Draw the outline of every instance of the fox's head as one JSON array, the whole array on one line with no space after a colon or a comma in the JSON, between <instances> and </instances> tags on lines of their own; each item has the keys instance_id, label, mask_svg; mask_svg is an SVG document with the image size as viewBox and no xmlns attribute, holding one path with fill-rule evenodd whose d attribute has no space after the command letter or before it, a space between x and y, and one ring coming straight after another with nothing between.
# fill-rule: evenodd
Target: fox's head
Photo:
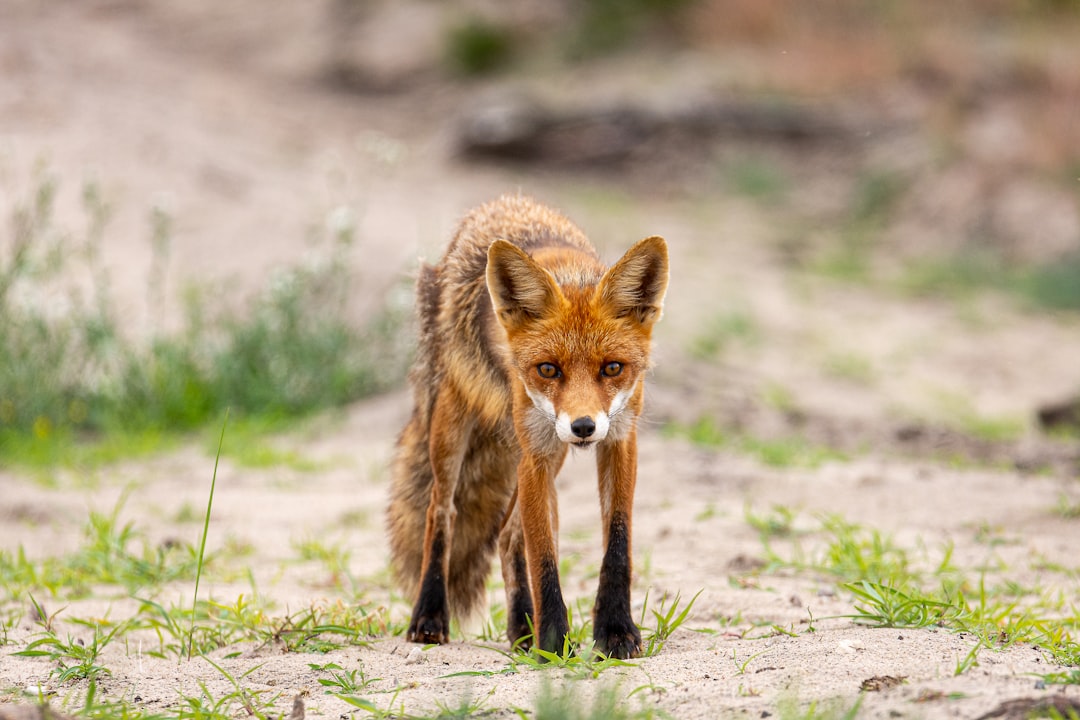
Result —
<instances>
[{"instance_id":1,"label":"fox's head","mask_svg":"<svg viewBox=\"0 0 1080 720\"><path fill-rule=\"evenodd\" d=\"M545 438L553 432L561 442L584 446L607 439L619 439L631 429L641 408L641 382L649 363L652 327L661 317L668 280L668 258L665 240L653 236L637 243L608 270L582 251L562 248L540 249L531 256L507 241L497 240L488 248L487 283L496 316L506 332L512 368L534 407L528 423Z\"/></svg>"}]
</instances>

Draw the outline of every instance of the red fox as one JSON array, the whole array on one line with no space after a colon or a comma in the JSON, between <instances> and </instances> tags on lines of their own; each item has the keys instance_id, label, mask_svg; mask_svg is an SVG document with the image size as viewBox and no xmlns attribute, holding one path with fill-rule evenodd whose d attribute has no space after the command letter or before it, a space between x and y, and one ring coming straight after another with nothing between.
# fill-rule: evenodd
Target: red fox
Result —
<instances>
[{"instance_id":1,"label":"red fox","mask_svg":"<svg viewBox=\"0 0 1080 720\"><path fill-rule=\"evenodd\" d=\"M631 519L637 467L636 430L643 403L643 378L649 365L652 327L661 317L669 274L666 242L658 236L641 240L608 270L582 232L562 215L523 196L505 196L468 213L438 266L422 266L417 285L419 344L410 379L414 397L412 416L398 440L387 517L394 575L414 604L406 639L423 643L448 643L450 617L466 618L482 601L493 552L498 546L505 585L509 642L560 652L569 626L558 573L558 517L555 479L570 448L595 448L603 533L603 556L593 622L595 647L610 657L627 658L641 653L641 637L630 613Z\"/></svg>"}]
</instances>

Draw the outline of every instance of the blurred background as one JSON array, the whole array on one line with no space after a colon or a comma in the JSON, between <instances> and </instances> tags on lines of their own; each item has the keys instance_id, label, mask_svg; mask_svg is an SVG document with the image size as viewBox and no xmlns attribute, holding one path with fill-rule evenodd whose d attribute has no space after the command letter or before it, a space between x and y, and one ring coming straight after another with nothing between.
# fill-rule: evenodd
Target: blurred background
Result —
<instances>
[{"instance_id":1,"label":"blurred background","mask_svg":"<svg viewBox=\"0 0 1080 720\"><path fill-rule=\"evenodd\" d=\"M611 260L641 236L663 234L671 243L674 268L650 401L652 426L704 443L732 445L772 463L804 462L874 448L1076 473L1080 407L1080 3L1073 0L834 0L812 3L789 0L483 0L79 1L4 0L0 8L0 441L0 463L89 462L160 447L170 437L218 423L225 409L265 427L404 387L411 336L411 283L420 257L434 263L466 210L504 192L525 192L568 213Z\"/></svg>"}]
</instances>

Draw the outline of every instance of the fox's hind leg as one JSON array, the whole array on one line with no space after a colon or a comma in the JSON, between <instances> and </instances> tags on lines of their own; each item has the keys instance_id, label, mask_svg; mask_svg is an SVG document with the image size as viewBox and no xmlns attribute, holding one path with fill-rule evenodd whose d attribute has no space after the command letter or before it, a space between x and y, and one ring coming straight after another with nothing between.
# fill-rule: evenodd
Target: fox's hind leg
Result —
<instances>
[{"instance_id":1,"label":"fox's hind leg","mask_svg":"<svg viewBox=\"0 0 1080 720\"><path fill-rule=\"evenodd\" d=\"M507 601L507 633L510 643L525 649L532 645L530 624L533 616L533 610L520 513L516 491L508 507L499 538L499 550Z\"/></svg>"},{"instance_id":2,"label":"fox's hind leg","mask_svg":"<svg viewBox=\"0 0 1080 720\"><path fill-rule=\"evenodd\" d=\"M424 643L445 643L449 641L449 613L447 583L454 525L457 512L454 500L463 462L473 431L474 423L468 414L461 411L464 404L452 388L447 387L440 391L433 408L429 447L433 476L430 502L427 510L424 537L424 547L419 594L415 604L406 637L408 641Z\"/></svg>"}]
</instances>

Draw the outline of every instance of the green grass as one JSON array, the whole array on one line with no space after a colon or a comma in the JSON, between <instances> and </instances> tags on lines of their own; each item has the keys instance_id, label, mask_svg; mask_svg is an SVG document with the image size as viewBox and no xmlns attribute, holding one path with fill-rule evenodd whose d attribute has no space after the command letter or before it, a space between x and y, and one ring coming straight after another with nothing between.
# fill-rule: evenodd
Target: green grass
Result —
<instances>
[{"instance_id":1,"label":"green grass","mask_svg":"<svg viewBox=\"0 0 1080 720\"><path fill-rule=\"evenodd\" d=\"M447 34L445 52L448 63L453 71L464 76L475 76L489 74L506 68L513 57L514 39L508 30L498 25L479 18L471 18L454 26Z\"/></svg>"},{"instance_id":2,"label":"green grass","mask_svg":"<svg viewBox=\"0 0 1080 720\"><path fill-rule=\"evenodd\" d=\"M347 671L335 662L325 664L309 663L310 668L317 671L329 673L330 677L318 678L319 684L328 689L324 692L328 694L337 694L356 695L366 690L372 685L381 681L381 678L370 678L366 674L361 660L360 667Z\"/></svg>"},{"instance_id":3,"label":"green grass","mask_svg":"<svg viewBox=\"0 0 1080 720\"><path fill-rule=\"evenodd\" d=\"M763 517L747 512L747 522L759 532L766 560L763 573L784 572L808 573L831 579L843 593L851 596L853 612L840 617L856 624L878 628L942 628L971 635L976 641L970 652L956 660L957 675L975 667L982 651L996 651L1020 642L1034 644L1057 662L1068 665L1080 664L1080 654L1074 635L1078 626L1067 588L1075 581L1075 572L1068 568L1045 568L1043 573L1059 573L1047 579L1045 586L1022 587L1010 579L1010 568L999 564L992 569L956 567L950 543L935 551L924 547L913 550L902 547L889 535L833 516L820 516L818 528L802 530L795 536L790 530L798 518L785 509Z\"/></svg>"},{"instance_id":4,"label":"green grass","mask_svg":"<svg viewBox=\"0 0 1080 720\"><path fill-rule=\"evenodd\" d=\"M314 538L306 538L292 543L301 561L313 561L321 564L326 579L318 582L322 586L348 590L355 594L360 589L362 582L350 572L351 553L348 549L340 545L333 545Z\"/></svg>"},{"instance_id":5,"label":"green grass","mask_svg":"<svg viewBox=\"0 0 1080 720\"><path fill-rule=\"evenodd\" d=\"M841 220L837 242L826 251L816 264L816 269L827 276L846 281L864 282L871 277L875 251L881 234L906 190L906 180L891 171L865 171L854 184L847 216Z\"/></svg>"},{"instance_id":6,"label":"green grass","mask_svg":"<svg viewBox=\"0 0 1080 720\"><path fill-rule=\"evenodd\" d=\"M508 660L506 667L497 670L457 672L448 677L468 676L489 677L526 670L561 671L565 676L580 679L595 679L608 669L640 667L637 663L608 657L595 648L591 635L591 623L587 607L581 601L567 608L570 631L564 640L563 646L559 652L546 651L535 647L525 650L515 647L508 653L495 649ZM658 604L650 606L648 592L645 596L638 625L642 636L642 656L647 658L659 654L672 635L685 624L701 591L684 603L679 592L673 596L663 595ZM500 604L494 610L483 632L485 639L505 637L505 610ZM583 619L575 622L575 617Z\"/></svg>"},{"instance_id":7,"label":"green grass","mask_svg":"<svg viewBox=\"0 0 1080 720\"><path fill-rule=\"evenodd\" d=\"M817 528L809 527L797 533L791 532L797 521L797 513L782 507L769 516L762 517L747 513L747 522L759 532L768 568L773 571L782 569L815 573L834 579L838 584L867 582L901 589L929 578L955 585L957 571L952 562L952 547L946 544L936 553L924 548L915 554L895 542L891 535L850 522L837 515L822 515L817 518Z\"/></svg>"},{"instance_id":8,"label":"green grass","mask_svg":"<svg viewBox=\"0 0 1080 720\"><path fill-rule=\"evenodd\" d=\"M130 336L109 293L109 277L101 261L111 210L96 186L86 185L82 194L88 229L79 237L55 224L54 214L60 187L55 177L41 175L34 190L14 211L12 239L0 254L0 406L0 455L4 464L43 467L54 465L96 465L169 447L175 437L217 423L228 408L240 420L278 423L344 404L401 382L407 364L409 333L402 331L409 313L404 304L390 304L364 327L357 327L346 314L352 280L348 261L355 228L347 221L328 226L315 255L306 263L279 270L253 298L235 298L208 288L191 287L184 296L182 327L169 335L155 328L148 339ZM163 276L173 219L158 209L150 217L152 245L156 253L147 296L151 316L161 316ZM246 464L302 464L300 457L249 448ZM70 282L71 276L91 277L89 289Z\"/></svg>"},{"instance_id":9,"label":"green grass","mask_svg":"<svg viewBox=\"0 0 1080 720\"><path fill-rule=\"evenodd\" d=\"M624 692L616 685L606 685L594 688L590 698L586 695L584 686L579 683L565 683L559 686L546 682L541 685L532 711L517 710L516 714L523 720L530 718L534 720L647 720L670 717L665 713L642 702L636 708L626 701Z\"/></svg>"},{"instance_id":10,"label":"green grass","mask_svg":"<svg viewBox=\"0 0 1080 720\"><path fill-rule=\"evenodd\" d=\"M750 346L759 342L761 333L756 321L749 313L739 310L719 313L706 320L704 329L692 338L688 348L690 355L699 360L714 360L720 357L731 348L738 346Z\"/></svg>"},{"instance_id":11,"label":"green grass","mask_svg":"<svg viewBox=\"0 0 1080 720\"><path fill-rule=\"evenodd\" d=\"M23 650L12 653L13 656L44 658L56 665L49 674L61 683L84 679L93 681L112 674L111 670L99 663L99 655L107 645L128 631L128 622L112 623L106 620L95 621L75 619L71 622L89 627L93 633L89 641L69 635L62 639L52 628L51 618L46 615L42 607L35 602L34 605L42 631L36 639L29 642Z\"/></svg>"},{"instance_id":12,"label":"green grass","mask_svg":"<svg viewBox=\"0 0 1080 720\"><path fill-rule=\"evenodd\" d=\"M201 682L199 695L182 695L178 715L181 720L201 718L228 718L241 714L261 720L271 720L277 702L282 696L283 692L264 689L255 690L245 686L243 680L261 668L261 664L250 667L237 677L204 655L200 655L200 659L210 665L232 686L233 690L222 695L215 695Z\"/></svg>"},{"instance_id":13,"label":"green grass","mask_svg":"<svg viewBox=\"0 0 1080 720\"><path fill-rule=\"evenodd\" d=\"M1066 310L1075 311L1080 310L1080 252L1073 252L1054 262L1036 266L1023 272L1019 281L1022 294L1036 307L1054 310Z\"/></svg>"},{"instance_id":14,"label":"green grass","mask_svg":"<svg viewBox=\"0 0 1080 720\"><path fill-rule=\"evenodd\" d=\"M814 444L799 436L773 439L759 438L743 434L730 434L720 428L711 417L703 417L692 424L669 423L663 430L668 437L683 437L700 446L717 449L725 449L752 456L764 465L779 468L817 468L828 462L847 460L847 455L834 449Z\"/></svg>"},{"instance_id":15,"label":"green grass","mask_svg":"<svg viewBox=\"0 0 1080 720\"><path fill-rule=\"evenodd\" d=\"M1052 262L1018 266L990 248L970 247L947 257L925 259L909 264L898 280L899 287L907 293L918 296L938 296L956 298L970 297L978 293L993 292L1004 293L1019 299L1023 305L1032 310L1069 311L1080 311L1080 252L1069 253Z\"/></svg>"},{"instance_id":16,"label":"green grass","mask_svg":"<svg viewBox=\"0 0 1080 720\"><path fill-rule=\"evenodd\" d=\"M961 301L986 292L1003 293L1016 299L1020 305L1034 311L1080 311L1080 251L1074 250L1051 260L1033 263L1016 263L983 237L973 237L958 250L947 254L929 254L910 262L898 272L876 273L875 269L881 236L887 229L908 189L908 179L890 171L868 170L858 177L853 185L847 209L836 221L836 239L818 258L812 267L826 276L849 282L883 281L906 295L925 297L942 297ZM768 182L762 181L763 191L768 191Z\"/></svg>"},{"instance_id":17,"label":"green grass","mask_svg":"<svg viewBox=\"0 0 1080 720\"><path fill-rule=\"evenodd\" d=\"M944 258L926 258L910 263L898 280L900 290L915 296L943 296L957 298L966 297L978 292L990 289L1005 291L1014 291L1018 290L1013 272L1000 256L987 249L972 248Z\"/></svg>"},{"instance_id":18,"label":"green grass","mask_svg":"<svg viewBox=\"0 0 1080 720\"><path fill-rule=\"evenodd\" d=\"M226 411L218 441L210 487L198 552L192 604L193 609L197 604L199 585L202 577L206 555L205 551L213 505L213 501L216 485L218 471L225 434L228 424L229 411ZM193 648L191 639L194 633L194 613L193 611L188 636L188 660L192 658Z\"/></svg>"},{"instance_id":19,"label":"green grass","mask_svg":"<svg viewBox=\"0 0 1080 720\"><path fill-rule=\"evenodd\" d=\"M861 386L871 386L877 378L878 374L871 359L861 354L848 352L849 353L835 352L826 356L823 363L823 370L825 374L833 378Z\"/></svg>"},{"instance_id":20,"label":"green grass","mask_svg":"<svg viewBox=\"0 0 1080 720\"><path fill-rule=\"evenodd\" d=\"M31 560L22 545L13 551L0 549L0 588L12 598L34 593L45 593L51 597L66 598L85 597L94 587L111 586L133 595L145 588L180 580L193 580L200 564L194 546L181 541L152 545L132 523L120 523L119 516L124 504L123 498L108 515L91 510L89 521L84 530L84 544L70 555Z\"/></svg>"},{"instance_id":21,"label":"green grass","mask_svg":"<svg viewBox=\"0 0 1080 720\"><path fill-rule=\"evenodd\" d=\"M905 628L923 628L941 624L957 610L954 605L924 595L912 588L902 589L889 584L862 580L842 585L855 597L854 614L850 616L854 623L874 627Z\"/></svg>"},{"instance_id":22,"label":"green grass","mask_svg":"<svg viewBox=\"0 0 1080 720\"><path fill-rule=\"evenodd\" d=\"M648 608L648 594L642 606L642 617L639 625L643 631L643 657L649 657L659 654L672 634L684 624L690 613L694 604L703 590L699 590L683 607L681 593L676 593L674 597L669 599L667 595L662 597L658 608ZM651 612L654 625L646 628L645 619L646 609Z\"/></svg>"},{"instance_id":23,"label":"green grass","mask_svg":"<svg viewBox=\"0 0 1080 720\"><path fill-rule=\"evenodd\" d=\"M567 54L572 58L585 59L630 48L650 34L667 27L677 21L683 9L692 4L693 0L584 0L579 6L575 19L575 26L565 34Z\"/></svg>"},{"instance_id":24,"label":"green grass","mask_svg":"<svg viewBox=\"0 0 1080 720\"><path fill-rule=\"evenodd\" d=\"M774 505L771 512L758 515L752 512L748 503L744 510L744 517L747 523L757 531L764 542L769 538L778 537L791 537L795 532L794 523L798 514L796 510L782 505Z\"/></svg>"},{"instance_id":25,"label":"green grass","mask_svg":"<svg viewBox=\"0 0 1080 720\"><path fill-rule=\"evenodd\" d=\"M792 696L785 697L777 704L778 720L853 720L860 716L860 709L865 696L861 695L852 703L839 698L821 702L814 701L806 704L801 704Z\"/></svg>"},{"instance_id":26,"label":"green grass","mask_svg":"<svg viewBox=\"0 0 1080 720\"><path fill-rule=\"evenodd\" d=\"M93 515L81 547L64 557L23 562L39 577L46 565L65 570L59 583L71 583L80 594L92 587L96 598L116 587L139 601L132 612L83 617L66 608L49 612L37 597L75 597L64 586L51 590L0 572L0 611L34 597L35 633L4 651L41 660L53 686L67 693L66 708L79 716L104 720L162 718L277 718L287 697L258 679L259 665L226 663L246 653L303 653L320 691L353 707L357 717L452 718L498 712L482 688L419 712L400 683L371 675L353 653L373 640L402 634L402 620L383 607L356 600L367 580L353 579L356 588L343 588L349 601L325 601L282 612L255 593L222 600L187 596L174 605L162 599L163 591L191 581L192 574L146 573L140 563L140 528L120 522L122 502L111 513ZM923 628L964 633L969 639L949 670L959 674L972 671L989 654L1019 642L1037 645L1049 660L1068 666L1040 676L1045 684L1077 684L1077 674L1067 667L1080 665L1068 587L1055 598L1051 586L1027 589L955 568L949 549L904 548L886 533L832 516L820 516L813 524L785 505L756 513L746 510L747 523L758 533L770 562L764 573L781 571L830 580L852 599L853 613L840 618L873 628ZM604 717L647 718L667 716L646 698L663 696L665 689L649 682L635 689L607 683L608 678L648 677L648 662L689 619L698 595L685 602L677 592L654 602L646 595L640 621L645 650L643 659L628 662L606 658L593 650L587 602L569 608L571 634L560 653L497 651L507 662L500 668L451 673L448 677L491 678L525 672L543 672L543 683L559 683L558 690L540 691L529 708L514 710L521 717ZM187 686L153 714L128 698L98 695L98 689L113 685L107 654L136 644L140 655L208 665L226 684ZM776 704L777 717L836 718L857 716L858 706L847 701ZM300 556L333 569L348 565L347 551L324 540L307 540L295 546ZM781 627L763 620L742 635L745 640L815 632L813 616L809 628ZM731 654L739 675L749 675L761 653ZM196 561L195 576L205 564L191 546L185 553ZM201 531L204 538L213 507L208 500ZM738 692L751 696L758 691L746 684Z\"/></svg>"},{"instance_id":27,"label":"green grass","mask_svg":"<svg viewBox=\"0 0 1080 720\"><path fill-rule=\"evenodd\" d=\"M282 467L302 473L314 472L326 468L327 463L308 457L299 450L282 446L281 436L291 430L304 430L306 422L303 418L272 416L255 416L237 420L230 420L228 443L221 449L222 455L241 467L260 469ZM202 432L204 439L203 444L209 453L216 452L217 435L211 425Z\"/></svg>"},{"instance_id":28,"label":"green grass","mask_svg":"<svg viewBox=\"0 0 1080 720\"><path fill-rule=\"evenodd\" d=\"M950 391L937 392L936 400L944 423L971 437L990 442L1005 442L1020 439L1026 428L1026 420L1020 417L987 414L979 411L967 396Z\"/></svg>"},{"instance_id":29,"label":"green grass","mask_svg":"<svg viewBox=\"0 0 1080 720\"><path fill-rule=\"evenodd\" d=\"M789 194L791 183L779 166L770 158L762 156L745 156L735 160L725 169L728 182L736 192L762 202L775 203L782 200Z\"/></svg>"}]
</instances>

